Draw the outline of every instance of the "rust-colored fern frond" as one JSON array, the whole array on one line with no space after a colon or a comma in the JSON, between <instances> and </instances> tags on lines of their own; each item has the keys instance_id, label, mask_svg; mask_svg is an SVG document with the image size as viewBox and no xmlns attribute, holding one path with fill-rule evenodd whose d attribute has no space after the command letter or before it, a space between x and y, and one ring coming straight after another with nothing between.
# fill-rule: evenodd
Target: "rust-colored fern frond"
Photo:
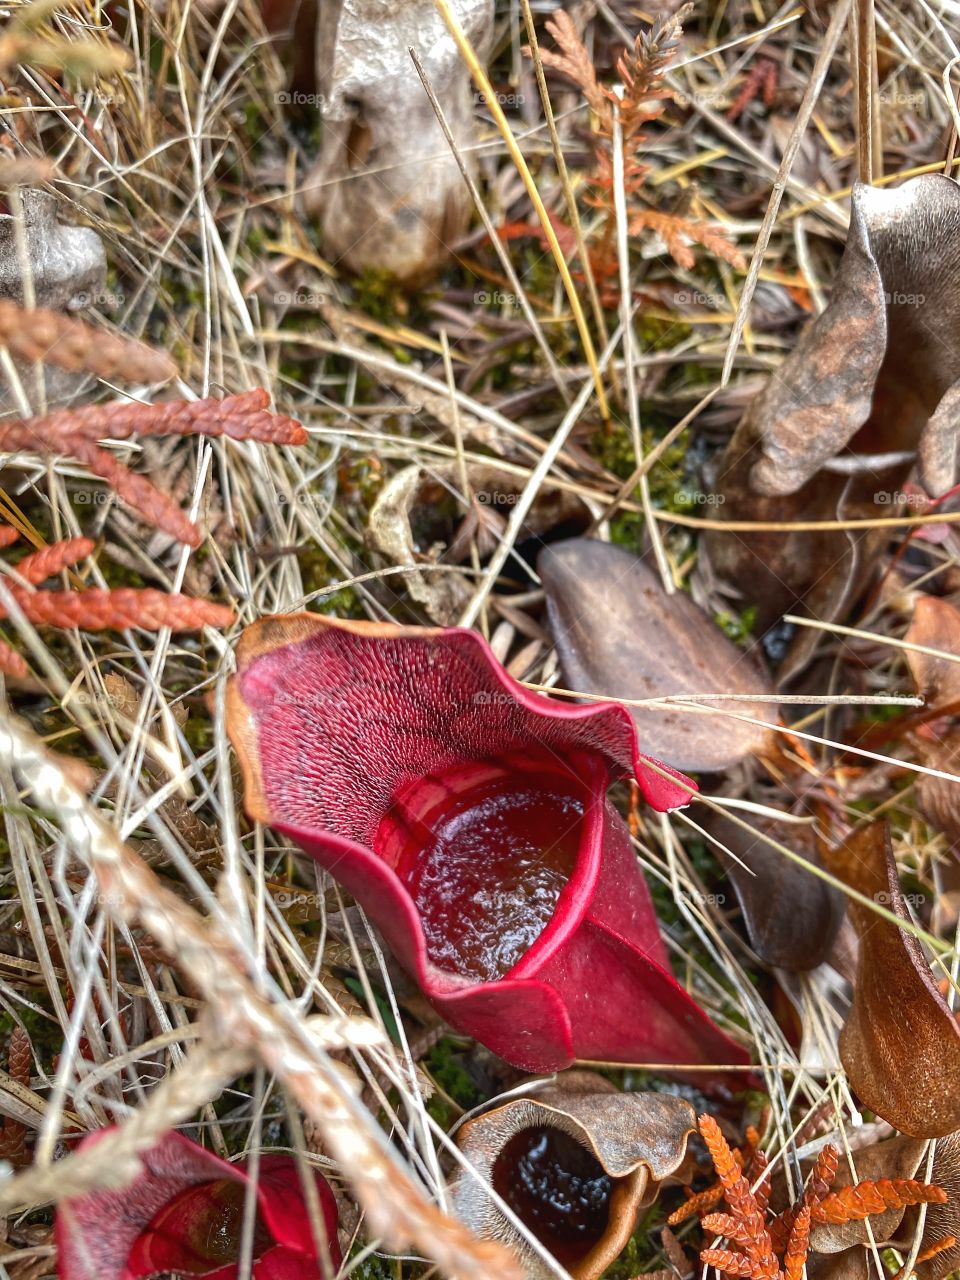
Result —
<instances>
[{"instance_id":1,"label":"rust-colored fern frond","mask_svg":"<svg viewBox=\"0 0 960 1280\"><path fill-rule=\"evenodd\" d=\"M784 1280L802 1280L804 1265L808 1254L811 1222L811 1208L805 1205L797 1214L785 1250L783 1272Z\"/></svg>"},{"instance_id":2,"label":"rust-colored fern frond","mask_svg":"<svg viewBox=\"0 0 960 1280\"><path fill-rule=\"evenodd\" d=\"M162 491L145 476L131 470L112 453L81 437L74 437L64 442L65 451L84 464L92 474L107 482L118 500L137 513L148 525L159 529L178 541L194 548L199 547L203 539L202 532L179 506L171 495Z\"/></svg>"},{"instance_id":3,"label":"rust-colored fern frond","mask_svg":"<svg viewBox=\"0 0 960 1280\"><path fill-rule=\"evenodd\" d=\"M672 91L664 84L665 73L678 52L683 32L683 23L693 8L693 4L686 4L673 15L661 15L649 31L638 35L632 52L622 54L616 66L624 91L620 104L620 117L626 139L631 139L639 127L661 115L666 101L672 98Z\"/></svg>"},{"instance_id":4,"label":"rust-colored fern frond","mask_svg":"<svg viewBox=\"0 0 960 1280\"><path fill-rule=\"evenodd\" d=\"M938 1186L913 1180L884 1180L866 1181L833 1192L811 1210L813 1222L838 1224L862 1220L874 1213L881 1213L887 1210L925 1203L945 1203L948 1198L946 1191Z\"/></svg>"},{"instance_id":5,"label":"rust-colored fern frond","mask_svg":"<svg viewBox=\"0 0 960 1280\"><path fill-rule=\"evenodd\" d=\"M594 155L586 202L603 212L599 233L589 252L592 274L599 283L614 280L618 273L615 190L614 111L619 122L620 146L629 235L635 236L647 228L658 231L675 260L687 270L696 264L691 244L698 244L741 270L746 262L722 230L681 213L645 208L641 192L652 168L643 155L648 139L647 126L661 117L674 94L665 79L666 71L679 52L683 21L693 6L687 4L672 15L658 19L648 31L637 36L632 49L624 51L617 63L620 86L608 87L600 83L591 56L568 13L558 9L546 24L558 48L541 50L542 61L578 85L591 108ZM616 293L613 283L605 295Z\"/></svg>"},{"instance_id":6,"label":"rust-colored fern frond","mask_svg":"<svg viewBox=\"0 0 960 1280\"><path fill-rule=\"evenodd\" d=\"M63 570L73 566L94 551L96 544L93 540L83 537L78 537L61 541L39 549L22 557L15 566L17 575L31 585L38 586Z\"/></svg>"},{"instance_id":7,"label":"rust-colored fern frond","mask_svg":"<svg viewBox=\"0 0 960 1280\"><path fill-rule=\"evenodd\" d=\"M684 1204L670 1214L667 1220L669 1226L678 1226L691 1217L706 1214L720 1204L723 1198L723 1192L722 1187L718 1182L703 1191L688 1196Z\"/></svg>"},{"instance_id":8,"label":"rust-colored fern frond","mask_svg":"<svg viewBox=\"0 0 960 1280\"><path fill-rule=\"evenodd\" d=\"M703 1216L701 1220L701 1226L703 1230L718 1236L724 1237L745 1248L752 1242L752 1238L737 1216L724 1213L712 1213Z\"/></svg>"},{"instance_id":9,"label":"rust-colored fern frond","mask_svg":"<svg viewBox=\"0 0 960 1280\"><path fill-rule=\"evenodd\" d=\"M823 1201L830 1192L837 1174L840 1154L838 1148L828 1143L820 1150L804 1191L804 1204L811 1207Z\"/></svg>"},{"instance_id":10,"label":"rust-colored fern frond","mask_svg":"<svg viewBox=\"0 0 960 1280\"><path fill-rule=\"evenodd\" d=\"M766 1274L759 1269L756 1263L746 1256L731 1250L707 1248L701 1251L700 1258L704 1264L715 1267L719 1271L729 1275L742 1277L746 1280L763 1280Z\"/></svg>"},{"instance_id":11,"label":"rust-colored fern frond","mask_svg":"<svg viewBox=\"0 0 960 1280\"><path fill-rule=\"evenodd\" d=\"M18 1085L29 1086L32 1057L32 1049L29 1037L20 1026L16 1025L11 1034L8 1049L8 1074ZM8 1117L0 1129L0 1158L8 1161L16 1169L25 1167L28 1162L26 1143L26 1128L23 1123Z\"/></svg>"},{"instance_id":12,"label":"rust-colored fern frond","mask_svg":"<svg viewBox=\"0 0 960 1280\"><path fill-rule=\"evenodd\" d=\"M786 1248L790 1235L799 1212L804 1207L812 1209L821 1203L829 1194L837 1173L840 1152L836 1147L828 1143L819 1152L800 1201L776 1217L770 1224L770 1231L776 1252L781 1255Z\"/></svg>"},{"instance_id":13,"label":"rust-colored fern frond","mask_svg":"<svg viewBox=\"0 0 960 1280\"><path fill-rule=\"evenodd\" d=\"M740 92L728 111L726 117L729 122L735 122L750 103L760 95L767 108L773 105L776 92L779 69L779 65L775 59L761 56L746 75Z\"/></svg>"},{"instance_id":14,"label":"rust-colored fern frond","mask_svg":"<svg viewBox=\"0 0 960 1280\"><path fill-rule=\"evenodd\" d=\"M598 81L594 64L586 47L580 38L570 15L563 10L557 9L546 22L546 30L558 46L558 50L540 49L542 63L563 74L580 88L592 111L603 121L604 115L609 128L609 105L605 94Z\"/></svg>"},{"instance_id":15,"label":"rust-colored fern frond","mask_svg":"<svg viewBox=\"0 0 960 1280\"><path fill-rule=\"evenodd\" d=\"M687 216L646 209L630 213L629 230L631 235L638 235L642 229L649 229L660 235L671 255L679 265L689 270L695 266L696 258L690 246L691 242L703 244L716 256L741 269L745 266L745 260L737 247L730 241L722 230Z\"/></svg>"},{"instance_id":16,"label":"rust-colored fern frond","mask_svg":"<svg viewBox=\"0 0 960 1280\"><path fill-rule=\"evenodd\" d=\"M262 387L220 398L212 397L190 401L180 399L147 404L135 401L121 401L53 411L39 418L22 419L0 424L0 447L5 451L39 449L44 437L62 439L81 437L92 440L168 435L226 436L233 439L276 444L304 444L308 438L300 422L269 410L269 394Z\"/></svg>"},{"instance_id":17,"label":"rust-colored fern frond","mask_svg":"<svg viewBox=\"0 0 960 1280\"><path fill-rule=\"evenodd\" d=\"M707 1115L699 1117L700 1130L714 1164L729 1213L707 1213L702 1219L702 1228L738 1247L742 1252L725 1248L703 1248L700 1260L729 1275L751 1280L801 1280L809 1251L811 1227L815 1223L841 1224L865 1219L872 1214L918 1204L947 1202L947 1194L941 1187L912 1180L867 1181L836 1191L831 1191L838 1168L839 1151L827 1143L820 1152L798 1203L765 1223L768 1193L767 1180L763 1175L767 1158L760 1152L756 1135L748 1131L748 1141L742 1152L733 1151L723 1137L717 1122ZM671 1220L688 1215L688 1205L715 1195L713 1186L699 1196L692 1196ZM762 1178L763 1195L751 1192L748 1177ZM936 1253L953 1246L954 1241L937 1242Z\"/></svg>"},{"instance_id":18,"label":"rust-colored fern frond","mask_svg":"<svg viewBox=\"0 0 960 1280\"><path fill-rule=\"evenodd\" d=\"M5 579L5 588L28 621L35 625L48 625L63 629L79 628L87 631L118 630L137 628L156 631L166 626L175 631L194 631L208 625L219 627L227 626L235 619L231 607L194 597L145 588L54 590L34 589L52 576L75 564L94 551L96 544L87 538L79 537L58 542L30 553L10 567L16 572ZM22 656L0 637L0 672L17 677L27 676L27 666ZM0 545L7 545L16 538L9 537L9 526L0 526ZM0 605L0 619L7 615Z\"/></svg>"},{"instance_id":19,"label":"rust-colored fern frond","mask_svg":"<svg viewBox=\"0 0 960 1280\"><path fill-rule=\"evenodd\" d=\"M299 422L269 410L269 395L262 387L235 395L194 401L178 400L153 404L123 402L57 411L41 417L20 419L0 424L0 449L4 452L27 452L74 457L113 489L118 499L137 512L146 522L188 546L199 547L203 534L171 497L144 476L130 470L116 455L97 444L103 438L123 439L159 435L200 435L275 444L304 444L307 434Z\"/></svg>"},{"instance_id":20,"label":"rust-colored fern frond","mask_svg":"<svg viewBox=\"0 0 960 1280\"><path fill-rule=\"evenodd\" d=\"M766 1212L771 1192L771 1185L769 1176L763 1177L768 1163L766 1154L758 1146L759 1138L755 1130L748 1130L747 1137L753 1151L745 1170L745 1176L754 1190L754 1195L758 1205L762 1212Z\"/></svg>"},{"instance_id":21,"label":"rust-colored fern frond","mask_svg":"<svg viewBox=\"0 0 960 1280\"><path fill-rule=\"evenodd\" d=\"M684 1204L670 1214L667 1220L669 1226L679 1225L691 1217L705 1215L718 1206L724 1199L722 1182L717 1181L699 1193L692 1193L688 1188L684 1188L687 1198ZM733 1155L741 1169L751 1157L748 1132L748 1143L740 1150L734 1150Z\"/></svg>"},{"instance_id":22,"label":"rust-colored fern frond","mask_svg":"<svg viewBox=\"0 0 960 1280\"><path fill-rule=\"evenodd\" d=\"M735 1156L722 1134L717 1121L707 1114L699 1117L700 1130L723 1188L723 1192L731 1213L739 1222L738 1242L742 1244L749 1261L755 1265L754 1280L772 1280L779 1275L779 1265L764 1220L764 1216Z\"/></svg>"},{"instance_id":23,"label":"rust-colored fern frond","mask_svg":"<svg viewBox=\"0 0 960 1280\"><path fill-rule=\"evenodd\" d=\"M5 346L13 356L25 361L40 361L74 372L90 372L104 379L134 382L166 382L176 376L177 366L169 355L131 338L117 336L74 317L43 308L25 308L10 299L0 299L0 345Z\"/></svg>"},{"instance_id":24,"label":"rust-colored fern frond","mask_svg":"<svg viewBox=\"0 0 960 1280\"><path fill-rule=\"evenodd\" d=\"M194 631L207 625L220 627L229 625L235 616L228 606L183 595L173 594L150 588L87 589L79 591L24 590L10 583L8 589L27 619L36 625L48 625L63 629L80 628L87 631L118 630L137 628L154 631L167 627L174 631Z\"/></svg>"}]
</instances>

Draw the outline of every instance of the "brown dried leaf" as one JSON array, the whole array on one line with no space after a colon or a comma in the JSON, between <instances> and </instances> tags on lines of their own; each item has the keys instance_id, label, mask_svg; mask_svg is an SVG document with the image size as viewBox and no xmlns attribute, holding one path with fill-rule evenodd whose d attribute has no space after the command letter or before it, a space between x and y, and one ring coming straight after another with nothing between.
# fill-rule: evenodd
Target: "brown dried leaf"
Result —
<instances>
[{"instance_id":1,"label":"brown dried leaf","mask_svg":"<svg viewBox=\"0 0 960 1280\"><path fill-rule=\"evenodd\" d=\"M834 1254L820 1254L812 1251L807 1260L807 1280L867 1280L876 1274L871 1255L863 1248L855 1246Z\"/></svg>"},{"instance_id":2,"label":"brown dried leaf","mask_svg":"<svg viewBox=\"0 0 960 1280\"><path fill-rule=\"evenodd\" d=\"M848 910L861 942L852 1007L840 1038L840 1056L851 1085L864 1104L905 1134L915 1137L940 1137L960 1129L960 1024L942 997L918 939L866 907L852 900ZM822 852L827 866L851 886L906 921L908 917L900 886L887 823L874 823L854 833L839 850Z\"/></svg>"},{"instance_id":3,"label":"brown dried leaf","mask_svg":"<svg viewBox=\"0 0 960 1280\"><path fill-rule=\"evenodd\" d=\"M566 686L576 691L630 699L646 699L686 693L772 695L772 685L748 654L737 648L682 591L667 597L655 575L638 558L622 548L587 538L573 538L543 549L537 567L547 597L548 615ZM683 771L723 770L750 755L768 750L773 734L767 728L707 712L688 712L664 706L629 708L649 752ZM716 703L755 719L773 723L777 717L776 703Z\"/></svg>"},{"instance_id":4,"label":"brown dried leaf","mask_svg":"<svg viewBox=\"0 0 960 1280\"><path fill-rule=\"evenodd\" d=\"M912 622L904 638L909 643L957 655L957 661L909 650L905 655L918 691L930 708L954 707L951 718L938 723L928 723L916 737L923 764L947 772L960 773L960 734L955 717L960 710L960 614L954 605L941 598L921 595L916 603ZM916 793L921 810L933 826L948 837L955 860L960 854L960 784L924 774L916 781Z\"/></svg>"},{"instance_id":5,"label":"brown dried leaf","mask_svg":"<svg viewBox=\"0 0 960 1280\"><path fill-rule=\"evenodd\" d=\"M913 650L905 650L905 657L919 693L932 708L960 703L960 611L945 599L922 594L916 601L912 622L904 637L906 643L957 655L956 661Z\"/></svg>"},{"instance_id":6,"label":"brown dried leaf","mask_svg":"<svg viewBox=\"0 0 960 1280\"><path fill-rule=\"evenodd\" d=\"M847 908L844 894L794 862L765 842L764 835L776 840L817 866L822 865L812 827L778 821L755 814L749 815L750 824L758 834L751 833L726 816L712 811L704 825L709 833L729 849L734 857L712 844L711 848L723 865L737 893L751 946L766 964L796 972L815 968L828 957Z\"/></svg>"},{"instance_id":7,"label":"brown dried leaf","mask_svg":"<svg viewBox=\"0 0 960 1280\"><path fill-rule=\"evenodd\" d=\"M957 481L954 404L960 392L960 264L953 249L960 226L960 190L952 178L926 174L889 191L858 185L853 194L850 231L829 306L811 325L741 421L720 465L718 518L784 522L888 515L909 471L910 461L856 468L855 457L919 449L921 478L931 494L940 494ZM869 582L862 568L890 535L878 530L862 532L709 534L705 542L713 567L758 608L764 628L786 611L801 606L829 621L843 615ZM794 671L809 657L811 641L806 639L793 662Z\"/></svg>"}]
</instances>

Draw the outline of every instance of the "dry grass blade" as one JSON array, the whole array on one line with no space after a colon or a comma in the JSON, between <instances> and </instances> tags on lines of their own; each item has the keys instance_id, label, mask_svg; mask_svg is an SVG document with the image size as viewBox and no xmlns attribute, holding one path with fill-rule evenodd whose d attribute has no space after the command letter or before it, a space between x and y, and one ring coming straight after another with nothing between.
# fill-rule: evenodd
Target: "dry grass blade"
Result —
<instances>
[{"instance_id":1,"label":"dry grass blade","mask_svg":"<svg viewBox=\"0 0 960 1280\"><path fill-rule=\"evenodd\" d=\"M609 410L600 367L575 285L552 223L527 163L517 144L509 124L485 73L458 20L446 0L434 0L478 87L483 93L535 209L561 278L565 292L573 312L584 353L589 364L600 411L606 421L609 417Z\"/></svg>"}]
</instances>

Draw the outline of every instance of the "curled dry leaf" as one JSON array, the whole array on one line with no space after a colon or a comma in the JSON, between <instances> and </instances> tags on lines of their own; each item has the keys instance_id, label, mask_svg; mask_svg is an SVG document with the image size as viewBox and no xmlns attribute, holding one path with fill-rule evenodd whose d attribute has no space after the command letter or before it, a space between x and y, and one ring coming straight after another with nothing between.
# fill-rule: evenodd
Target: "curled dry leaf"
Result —
<instances>
[{"instance_id":1,"label":"curled dry leaf","mask_svg":"<svg viewBox=\"0 0 960 1280\"><path fill-rule=\"evenodd\" d=\"M751 832L724 815L714 812L703 822L708 832L731 852L711 844L710 848L720 860L737 893L751 945L765 964L799 972L816 968L828 957L843 919L846 903L843 893L766 843L764 835L786 846L817 867L822 866L812 826L782 822L755 813L748 816Z\"/></svg>"},{"instance_id":2,"label":"curled dry leaf","mask_svg":"<svg viewBox=\"0 0 960 1280\"><path fill-rule=\"evenodd\" d=\"M917 449L921 481L932 495L941 494L957 481L955 417L960 394L960 260L953 250L960 227L960 189L951 178L926 174L890 191L857 185L852 199L850 232L828 307L812 324L741 421L720 464L716 488L725 500L717 509L719 519L787 522L891 515ZM829 620L841 617L868 583L863 567L889 536L885 529L861 532L709 533L704 543L713 567L759 609L759 624L769 627L783 612L804 606L811 614ZM810 653L806 639L789 664L795 672ZM902 454L896 462L869 460L890 453Z\"/></svg>"},{"instance_id":3,"label":"curled dry leaf","mask_svg":"<svg viewBox=\"0 0 960 1280\"><path fill-rule=\"evenodd\" d=\"M960 1128L960 1025L939 990L918 939L858 902L850 901L849 912L861 942L851 1010L840 1037L840 1056L852 1087L865 1105L905 1134L915 1137L941 1137ZM827 867L851 886L905 921L909 919L899 882L887 823L873 823L853 833L839 850L822 850Z\"/></svg>"},{"instance_id":4,"label":"curled dry leaf","mask_svg":"<svg viewBox=\"0 0 960 1280\"><path fill-rule=\"evenodd\" d=\"M605 1078L586 1071L568 1071L554 1081L536 1082L528 1095L497 1105L461 1125L455 1139L478 1176L461 1169L453 1188L454 1210L479 1238L496 1240L510 1247L522 1261L528 1280L553 1280L554 1274L496 1205L488 1192L491 1186L543 1246L566 1268L574 1280L597 1280L623 1248L634 1228L640 1206L652 1199L658 1184L680 1170L685 1160L689 1135L696 1128L691 1104L669 1094L620 1092Z\"/></svg>"},{"instance_id":5,"label":"curled dry leaf","mask_svg":"<svg viewBox=\"0 0 960 1280\"><path fill-rule=\"evenodd\" d=\"M945 714L940 719L927 722L916 736L923 764L948 772L960 773L960 733L956 726L960 708L960 611L947 600L922 594L917 600L911 625L904 636L906 643L955 655L956 660L911 650L906 651L905 656L918 692L922 695L929 709L944 708ZM916 782L916 795L921 808L931 824L949 838L953 859L960 859L960 783L923 774Z\"/></svg>"},{"instance_id":6,"label":"curled dry leaf","mask_svg":"<svg viewBox=\"0 0 960 1280\"><path fill-rule=\"evenodd\" d=\"M466 469L471 502L465 507L459 465L451 464L428 468L410 467L398 473L381 492L370 513L368 535L371 546L393 564L454 565L469 561L470 542L475 541L482 562L494 549L523 487L522 479L489 465L473 464ZM523 556L527 539L537 548L544 541L587 529L595 514L583 499L547 484L541 488L520 530L516 549ZM475 580L446 569L437 573L413 572L403 576L410 596L422 606L430 619L442 625L454 625L474 592ZM512 561L504 571L505 576L522 576L522 568Z\"/></svg>"},{"instance_id":7,"label":"curled dry leaf","mask_svg":"<svg viewBox=\"0 0 960 1280\"><path fill-rule=\"evenodd\" d=\"M244 631L227 697L227 728L243 767L248 812L293 839L341 882L373 917L394 953L441 1015L523 1070L542 1071L566 1068L575 1059L705 1065L744 1063L744 1051L716 1027L672 976L647 887L622 819L605 796L612 779L635 776L645 798L658 810L686 803L692 784L639 753L634 723L620 706L571 707L527 691L507 674L478 633L333 619L304 613L265 619Z\"/></svg>"},{"instance_id":8,"label":"curled dry leaf","mask_svg":"<svg viewBox=\"0 0 960 1280\"><path fill-rule=\"evenodd\" d=\"M649 699L685 693L773 695L772 683L749 656L735 646L702 610L680 591L668 597L655 574L638 558L622 548L587 538L573 538L548 547L540 554L537 567L546 594L550 625L567 687L580 692L632 699ZM680 710L664 705L629 709L639 730L654 743L660 756L678 768L694 771L722 770L772 746L772 730L712 712ZM744 716L770 723L777 719L776 703L718 703Z\"/></svg>"},{"instance_id":9,"label":"curled dry leaf","mask_svg":"<svg viewBox=\"0 0 960 1280\"><path fill-rule=\"evenodd\" d=\"M319 6L318 45L319 86L324 128L319 161L307 181L306 208L320 215L323 251L331 260L355 272L369 268L386 271L403 281L416 281L442 266L467 223L471 206L467 189L429 100L411 65L408 48L423 50L430 78L466 163L474 165L474 105L469 71L432 0L346 0ZM488 45L493 25L493 0L452 0L451 8L481 57Z\"/></svg>"}]
</instances>

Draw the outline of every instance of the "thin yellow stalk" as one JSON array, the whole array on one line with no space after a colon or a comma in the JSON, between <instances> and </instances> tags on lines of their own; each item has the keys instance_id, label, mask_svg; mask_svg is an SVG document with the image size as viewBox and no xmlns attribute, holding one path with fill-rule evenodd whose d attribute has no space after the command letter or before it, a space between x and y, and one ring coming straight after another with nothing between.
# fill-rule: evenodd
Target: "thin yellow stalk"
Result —
<instances>
[{"instance_id":1,"label":"thin yellow stalk","mask_svg":"<svg viewBox=\"0 0 960 1280\"><path fill-rule=\"evenodd\" d=\"M583 233L582 225L563 151L546 83L535 26L529 0L521 0L526 31L544 113L550 135L558 172L564 192L571 224L576 237L579 257L582 264L598 334L604 345L608 340L608 331ZM616 375L611 368L611 374L616 385Z\"/></svg>"},{"instance_id":2,"label":"thin yellow stalk","mask_svg":"<svg viewBox=\"0 0 960 1280\"><path fill-rule=\"evenodd\" d=\"M443 18L491 113L536 211L562 280L573 313L586 359L592 374L599 408L605 422L609 420L609 408L595 350L580 301L570 272L546 209L528 166L479 58L446 0L434 0L437 9Z\"/></svg>"}]
</instances>

